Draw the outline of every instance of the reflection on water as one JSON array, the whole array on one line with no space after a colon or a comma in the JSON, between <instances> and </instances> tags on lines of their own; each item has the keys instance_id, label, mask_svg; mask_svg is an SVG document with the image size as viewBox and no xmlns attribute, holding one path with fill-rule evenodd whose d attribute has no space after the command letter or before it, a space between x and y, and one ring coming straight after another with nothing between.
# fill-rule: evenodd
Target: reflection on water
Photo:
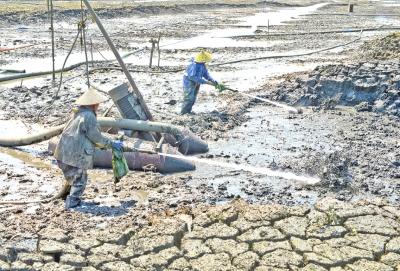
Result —
<instances>
[{"instance_id":1,"label":"reflection on water","mask_svg":"<svg viewBox=\"0 0 400 271\"><path fill-rule=\"evenodd\" d=\"M46 144L26 146L15 148L0 147L0 161L4 163L21 169L27 166L31 166L39 169L46 168L50 168L53 166L51 164L47 163L36 156L46 151ZM22 136L42 130L42 128L38 125L30 125L28 126L23 122L19 120L0 120L0 125L1 137L13 138L17 138L18 136Z\"/></svg>"},{"instance_id":2,"label":"reflection on water","mask_svg":"<svg viewBox=\"0 0 400 271\"><path fill-rule=\"evenodd\" d=\"M168 43L175 42L177 43L169 46L165 46L166 49L179 49L204 48L221 48L229 46L234 47L263 47L270 46L271 41L257 41L235 40L226 37L254 34L254 32L258 26L266 26L269 20L269 25L278 25L295 19L302 15L305 15L312 12L325 5L325 2L307 7L293 8L287 8L271 12L263 12L255 14L255 15L242 18L238 26L245 25L252 26L249 28L234 28L220 29L209 31L204 34L188 39L182 41L178 43L178 40L169 40Z\"/></svg>"},{"instance_id":3,"label":"reflection on water","mask_svg":"<svg viewBox=\"0 0 400 271\"><path fill-rule=\"evenodd\" d=\"M242 22L238 25L249 25L253 28L257 26L278 25L295 19L300 16L305 15L311 13L324 6L328 4L324 3L320 3L311 6L305 7L287 8L276 11L271 11L267 9L265 12L261 12L254 15L242 18Z\"/></svg>"},{"instance_id":4,"label":"reflection on water","mask_svg":"<svg viewBox=\"0 0 400 271\"><path fill-rule=\"evenodd\" d=\"M48 169L53 168L51 164L45 162L39 158L36 157L29 153L16 149L10 148L0 147L0 161L7 164L17 167L24 167L24 164L30 166L40 169Z\"/></svg>"},{"instance_id":5,"label":"reflection on water","mask_svg":"<svg viewBox=\"0 0 400 271\"><path fill-rule=\"evenodd\" d=\"M264 26L268 24L272 25L276 25L293 20L303 15L313 12L326 4L322 3L306 7L286 8L275 11L264 11L251 16L243 17L238 25L249 25L249 28L230 28L213 30L209 31L204 34L191 38L183 40L169 39L163 39L162 49L188 49L201 47L206 48L212 47L215 48L230 46L239 47L264 47L271 46L271 41L257 41L235 40L224 37L229 36L236 36L253 34L257 26ZM8 65L3 68L19 70L25 69L27 73L52 70L52 59L49 57L45 58L27 58ZM115 58L111 51L102 51L100 52L93 52L93 59L96 60L114 60ZM74 52L69 57L66 66L78 63L84 61L85 57L84 52ZM148 61L148 55L143 56L133 55L126 59L126 63L132 63L146 65ZM61 69L65 58L66 54L58 54L55 59L55 65L56 69ZM143 47L143 43L131 43L130 46ZM14 75L9 73L0 73L0 78L5 76ZM137 20L136 17L126 19L129 21ZM121 56L128 51L120 51ZM171 64L163 60L164 65Z\"/></svg>"}]
</instances>

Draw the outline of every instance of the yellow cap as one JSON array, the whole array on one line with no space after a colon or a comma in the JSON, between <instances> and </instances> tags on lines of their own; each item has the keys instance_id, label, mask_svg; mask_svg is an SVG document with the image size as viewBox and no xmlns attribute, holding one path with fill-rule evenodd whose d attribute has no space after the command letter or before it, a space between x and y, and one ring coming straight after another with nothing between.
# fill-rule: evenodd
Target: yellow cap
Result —
<instances>
[{"instance_id":1,"label":"yellow cap","mask_svg":"<svg viewBox=\"0 0 400 271\"><path fill-rule=\"evenodd\" d=\"M101 103L107 100L107 99L104 95L100 94L97 90L91 87L89 87L89 89L78 98L75 103L78 105L92 105Z\"/></svg>"},{"instance_id":2,"label":"yellow cap","mask_svg":"<svg viewBox=\"0 0 400 271\"><path fill-rule=\"evenodd\" d=\"M211 61L212 59L212 54L206 51L201 51L200 53L195 56L195 62L202 63L207 63Z\"/></svg>"}]
</instances>

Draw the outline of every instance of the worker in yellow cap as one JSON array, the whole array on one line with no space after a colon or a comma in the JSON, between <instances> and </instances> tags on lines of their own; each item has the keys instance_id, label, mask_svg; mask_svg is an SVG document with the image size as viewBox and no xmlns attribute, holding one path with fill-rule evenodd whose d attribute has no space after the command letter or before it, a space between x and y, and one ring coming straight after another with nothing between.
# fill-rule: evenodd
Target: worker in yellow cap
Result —
<instances>
[{"instance_id":1,"label":"worker in yellow cap","mask_svg":"<svg viewBox=\"0 0 400 271\"><path fill-rule=\"evenodd\" d=\"M184 97L181 110L181 114L186 114L191 113L192 107L196 100L199 89L201 84L211 84L217 87L218 82L211 77L206 67L206 63L209 63L212 59L212 54L206 51L202 51L196 55L194 59L192 58L190 63L186 69L185 73L183 77L183 83Z\"/></svg>"},{"instance_id":2,"label":"worker in yellow cap","mask_svg":"<svg viewBox=\"0 0 400 271\"><path fill-rule=\"evenodd\" d=\"M114 148L118 150L123 150L123 145L121 141L114 141L105 137L101 134L97 120L96 112L100 104L108 99L93 88L89 88L85 93L76 100L78 107L64 129L55 150L54 156L57 159L58 165L62 171L66 180L63 190L64 194L62 197L66 200L65 205L66 209L77 207L81 202L80 198L84 191L87 181L87 169L93 168L93 158L95 147L106 148Z\"/></svg>"}]
</instances>

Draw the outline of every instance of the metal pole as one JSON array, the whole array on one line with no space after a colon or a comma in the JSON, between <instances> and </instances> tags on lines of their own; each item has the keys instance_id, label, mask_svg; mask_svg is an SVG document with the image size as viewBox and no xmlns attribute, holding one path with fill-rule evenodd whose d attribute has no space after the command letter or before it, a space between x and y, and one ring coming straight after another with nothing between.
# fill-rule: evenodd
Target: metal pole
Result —
<instances>
[{"instance_id":1,"label":"metal pole","mask_svg":"<svg viewBox=\"0 0 400 271\"><path fill-rule=\"evenodd\" d=\"M153 67L152 66L153 53L155 48L155 40L152 39L150 40L151 44L151 48L150 57L149 68Z\"/></svg>"},{"instance_id":2,"label":"metal pole","mask_svg":"<svg viewBox=\"0 0 400 271\"><path fill-rule=\"evenodd\" d=\"M88 67L89 69L88 60L87 48L86 31L86 21L84 21L84 11L82 6L81 11L81 15L82 19L81 23L82 29L82 33L84 44L84 49L86 64L85 63L86 71L87 85L89 88L90 84L89 77L89 72Z\"/></svg>"},{"instance_id":3,"label":"metal pole","mask_svg":"<svg viewBox=\"0 0 400 271\"><path fill-rule=\"evenodd\" d=\"M81 1L81 20L80 24L79 24L81 28L85 28L84 27L83 24L84 26L83 10L83 5L82 0ZM80 34L80 38L81 52L83 48L83 30Z\"/></svg>"},{"instance_id":4,"label":"metal pole","mask_svg":"<svg viewBox=\"0 0 400 271\"><path fill-rule=\"evenodd\" d=\"M55 49L54 32L54 26L53 9L53 0L49 0L50 6L50 12L51 36L52 54L52 81L54 86L55 80Z\"/></svg>"},{"instance_id":5,"label":"metal pole","mask_svg":"<svg viewBox=\"0 0 400 271\"><path fill-rule=\"evenodd\" d=\"M91 54L91 66L94 67L93 58L93 43L91 37L90 39L90 43L91 49L90 47L91 52L90 50Z\"/></svg>"},{"instance_id":6,"label":"metal pole","mask_svg":"<svg viewBox=\"0 0 400 271\"><path fill-rule=\"evenodd\" d=\"M351 4L350 0L349 1L348 8L348 12L351 13L354 11L354 6L355 5Z\"/></svg>"},{"instance_id":7,"label":"metal pole","mask_svg":"<svg viewBox=\"0 0 400 271\"><path fill-rule=\"evenodd\" d=\"M161 34L160 32L158 37L157 44L158 59L158 67L160 67L160 44Z\"/></svg>"},{"instance_id":8,"label":"metal pole","mask_svg":"<svg viewBox=\"0 0 400 271\"><path fill-rule=\"evenodd\" d=\"M87 47L86 36L85 29L85 25L82 31L83 33L84 44L84 48L86 64L85 64L87 81L87 85L88 87L90 86L89 75L89 71L88 67L89 68L88 60Z\"/></svg>"},{"instance_id":9,"label":"metal pole","mask_svg":"<svg viewBox=\"0 0 400 271\"><path fill-rule=\"evenodd\" d=\"M88 0L83 0L84 3L88 9L103 35L107 42L110 48L113 52L117 60L129 82L132 87L132 89L136 96L148 120L154 120L138 88L137 87L135 82L128 70L119 53L115 47L97 15L91 6Z\"/></svg>"}]
</instances>

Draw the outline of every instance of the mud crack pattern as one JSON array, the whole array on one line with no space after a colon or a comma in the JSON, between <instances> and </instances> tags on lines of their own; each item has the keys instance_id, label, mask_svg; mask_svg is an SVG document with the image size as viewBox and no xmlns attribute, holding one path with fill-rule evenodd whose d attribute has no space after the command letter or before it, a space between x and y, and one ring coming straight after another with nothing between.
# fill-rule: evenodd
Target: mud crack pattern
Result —
<instances>
[{"instance_id":1,"label":"mud crack pattern","mask_svg":"<svg viewBox=\"0 0 400 271\"><path fill-rule=\"evenodd\" d=\"M69 236L68 232L53 228L46 228L39 232L36 237L27 239L21 238L2 244L0 251L0 270L59 270L224 270L365 270L400 270L400 213L397 207L389 205L384 201L346 203L330 198L319 200L312 208L303 206L287 207L280 205L250 205L242 201L235 201L230 205L207 208L200 207L189 212L172 216L157 217L147 226L137 229L128 229L118 234L110 234L105 231L98 231L95 235Z\"/></svg>"}]
</instances>

